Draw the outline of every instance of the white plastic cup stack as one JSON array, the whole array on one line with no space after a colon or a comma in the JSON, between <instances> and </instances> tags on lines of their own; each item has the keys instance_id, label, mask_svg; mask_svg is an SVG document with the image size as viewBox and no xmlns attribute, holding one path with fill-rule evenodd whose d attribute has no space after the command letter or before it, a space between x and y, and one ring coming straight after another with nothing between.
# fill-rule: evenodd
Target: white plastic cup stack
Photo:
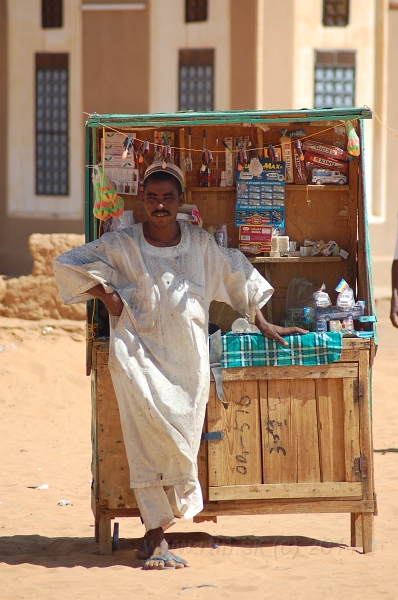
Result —
<instances>
[{"instance_id":1,"label":"white plastic cup stack","mask_svg":"<svg viewBox=\"0 0 398 600\"><path fill-rule=\"evenodd\" d=\"M279 236L278 239L278 249L280 253L281 254L285 254L289 252L289 236Z\"/></svg>"}]
</instances>

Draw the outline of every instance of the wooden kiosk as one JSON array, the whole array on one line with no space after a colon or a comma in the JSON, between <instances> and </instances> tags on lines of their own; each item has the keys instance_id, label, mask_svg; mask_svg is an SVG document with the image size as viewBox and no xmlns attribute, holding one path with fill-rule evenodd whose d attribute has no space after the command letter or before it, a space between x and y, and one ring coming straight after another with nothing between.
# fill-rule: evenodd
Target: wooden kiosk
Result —
<instances>
[{"instance_id":1,"label":"wooden kiosk","mask_svg":"<svg viewBox=\"0 0 398 600\"><path fill-rule=\"evenodd\" d=\"M326 283L329 294L341 278L347 280L359 300L365 300L368 321L358 324L370 337L343 337L343 353L338 361L324 366L259 367L222 369L224 396L229 403L227 411L218 399L212 381L204 431L215 434L212 440L202 442L198 460L198 468L206 506L194 521L216 520L218 515L278 514L295 513L349 513L351 517L351 546L362 546L365 553L373 549L373 519L376 509L374 486L371 414L371 367L377 346L368 238L364 162L362 155L349 162L348 185L286 185L285 214L286 235L293 239L334 240L349 253L348 257L255 257L249 258L273 285L275 293L265 308L267 319L277 324L282 319L287 288L291 278L301 277ZM275 112L186 113L146 115L92 115L86 123L86 234L88 242L98 237L98 222L92 217L93 191L91 181L91 167L100 161L103 132L135 133L138 140L155 141L155 130L174 133L175 163L184 166L191 130L193 171L186 171L186 202L197 205L203 219L203 228L226 223L231 247L238 247L238 231L234 224L236 187L200 187L198 176L201 163L203 129L206 128L206 145L211 151L222 150L221 140L248 136L258 148L259 156L269 144L279 145L280 129L304 129L306 137L334 145L343 121L352 120L363 146L363 119L372 117L367 108ZM139 516L133 490L129 488L129 472L116 400L108 368L108 321L106 311L100 307L93 316L98 326L88 344L88 370L92 378L92 406L93 476L92 505L101 555L112 552L111 520L117 517ZM209 318L226 332L237 315L228 306L213 303ZM125 210L133 209L136 223L145 218L138 197L124 194ZM225 152L218 154L218 171L225 170ZM153 161L153 146L150 146L149 163ZM89 303L89 323L92 319L92 307Z\"/></svg>"}]
</instances>

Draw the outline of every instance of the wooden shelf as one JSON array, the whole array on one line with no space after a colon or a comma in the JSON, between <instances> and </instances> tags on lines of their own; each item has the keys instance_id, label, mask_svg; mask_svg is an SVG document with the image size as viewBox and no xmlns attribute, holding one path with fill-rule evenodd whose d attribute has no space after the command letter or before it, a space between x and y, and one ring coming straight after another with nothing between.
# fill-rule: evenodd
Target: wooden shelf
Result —
<instances>
[{"instance_id":1,"label":"wooden shelf","mask_svg":"<svg viewBox=\"0 0 398 600\"><path fill-rule=\"evenodd\" d=\"M293 256L295 257L251 257L247 259L253 264L266 263L296 263L301 262L305 263L320 262L339 262L343 259L340 256L336 257L299 257Z\"/></svg>"},{"instance_id":2,"label":"wooden shelf","mask_svg":"<svg viewBox=\"0 0 398 600\"><path fill-rule=\"evenodd\" d=\"M236 187L235 186L229 187L222 187L218 186L218 187L214 186L210 187L190 186L187 186L186 190L184 191L189 192L196 192L217 193L221 193L226 191L228 192L232 191L236 191Z\"/></svg>"},{"instance_id":3,"label":"wooden shelf","mask_svg":"<svg viewBox=\"0 0 398 600\"><path fill-rule=\"evenodd\" d=\"M325 185L309 184L305 185L295 184L286 184L285 186L286 190L290 190L303 191L310 190L311 192L316 191L334 191L338 190L343 191L349 191L349 185L330 185L332 184Z\"/></svg>"}]
</instances>

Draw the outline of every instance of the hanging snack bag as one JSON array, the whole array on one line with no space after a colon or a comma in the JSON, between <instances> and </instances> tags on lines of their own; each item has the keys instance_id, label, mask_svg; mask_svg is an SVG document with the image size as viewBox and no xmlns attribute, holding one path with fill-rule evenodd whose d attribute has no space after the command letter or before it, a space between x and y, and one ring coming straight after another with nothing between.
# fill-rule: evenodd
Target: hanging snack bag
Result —
<instances>
[{"instance_id":1,"label":"hanging snack bag","mask_svg":"<svg viewBox=\"0 0 398 600\"><path fill-rule=\"evenodd\" d=\"M347 146L347 152L353 156L360 156L360 145L358 136L353 125L351 121L345 122L348 139Z\"/></svg>"},{"instance_id":2,"label":"hanging snack bag","mask_svg":"<svg viewBox=\"0 0 398 600\"><path fill-rule=\"evenodd\" d=\"M102 168L100 167L94 167L92 177L95 196L95 201L93 209L94 216L100 220L105 221L112 217L119 217L122 215L124 208L124 201L117 193L114 185L106 177Z\"/></svg>"}]
</instances>

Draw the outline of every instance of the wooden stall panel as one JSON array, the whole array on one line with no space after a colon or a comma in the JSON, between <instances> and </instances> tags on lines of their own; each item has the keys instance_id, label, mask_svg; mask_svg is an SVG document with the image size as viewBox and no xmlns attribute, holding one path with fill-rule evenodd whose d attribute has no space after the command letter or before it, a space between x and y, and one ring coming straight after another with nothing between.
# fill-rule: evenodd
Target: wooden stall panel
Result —
<instances>
[{"instance_id":1,"label":"wooden stall panel","mask_svg":"<svg viewBox=\"0 0 398 600\"><path fill-rule=\"evenodd\" d=\"M291 397L292 419L297 448L297 483L312 482L320 482L320 474L319 455L316 398L315 380L299 380L291 380Z\"/></svg>"},{"instance_id":2,"label":"wooden stall panel","mask_svg":"<svg viewBox=\"0 0 398 600\"><path fill-rule=\"evenodd\" d=\"M322 482L332 482L345 481L345 458L344 435L344 408L343 379L321 379L316 382L317 407L318 423L319 452L320 462L320 474Z\"/></svg>"},{"instance_id":3,"label":"wooden stall panel","mask_svg":"<svg viewBox=\"0 0 398 600\"><path fill-rule=\"evenodd\" d=\"M358 394L358 379L343 379L344 401L344 438L345 460L345 477L346 481L360 481L360 475L357 464L355 460L359 458L360 454L359 431L359 417Z\"/></svg>"},{"instance_id":4,"label":"wooden stall panel","mask_svg":"<svg viewBox=\"0 0 398 600\"><path fill-rule=\"evenodd\" d=\"M259 381L262 436L263 464L263 477L264 483L289 483L297 481L297 445L292 420L291 380L277 380Z\"/></svg>"},{"instance_id":5,"label":"wooden stall panel","mask_svg":"<svg viewBox=\"0 0 398 600\"><path fill-rule=\"evenodd\" d=\"M223 384L224 390L224 399L229 403L229 407L225 409L214 393L211 394L207 410L208 432L221 431L225 434L221 440L208 442L209 480L209 486L216 486L258 484L262 481L259 397L257 382L227 382Z\"/></svg>"},{"instance_id":6,"label":"wooden stall panel","mask_svg":"<svg viewBox=\"0 0 398 600\"><path fill-rule=\"evenodd\" d=\"M100 359L97 363L96 385L97 397L97 410L98 440L97 451L99 486L99 504L112 508L137 508L134 492L130 487L129 470L120 421L119 411L108 366Z\"/></svg>"}]
</instances>

